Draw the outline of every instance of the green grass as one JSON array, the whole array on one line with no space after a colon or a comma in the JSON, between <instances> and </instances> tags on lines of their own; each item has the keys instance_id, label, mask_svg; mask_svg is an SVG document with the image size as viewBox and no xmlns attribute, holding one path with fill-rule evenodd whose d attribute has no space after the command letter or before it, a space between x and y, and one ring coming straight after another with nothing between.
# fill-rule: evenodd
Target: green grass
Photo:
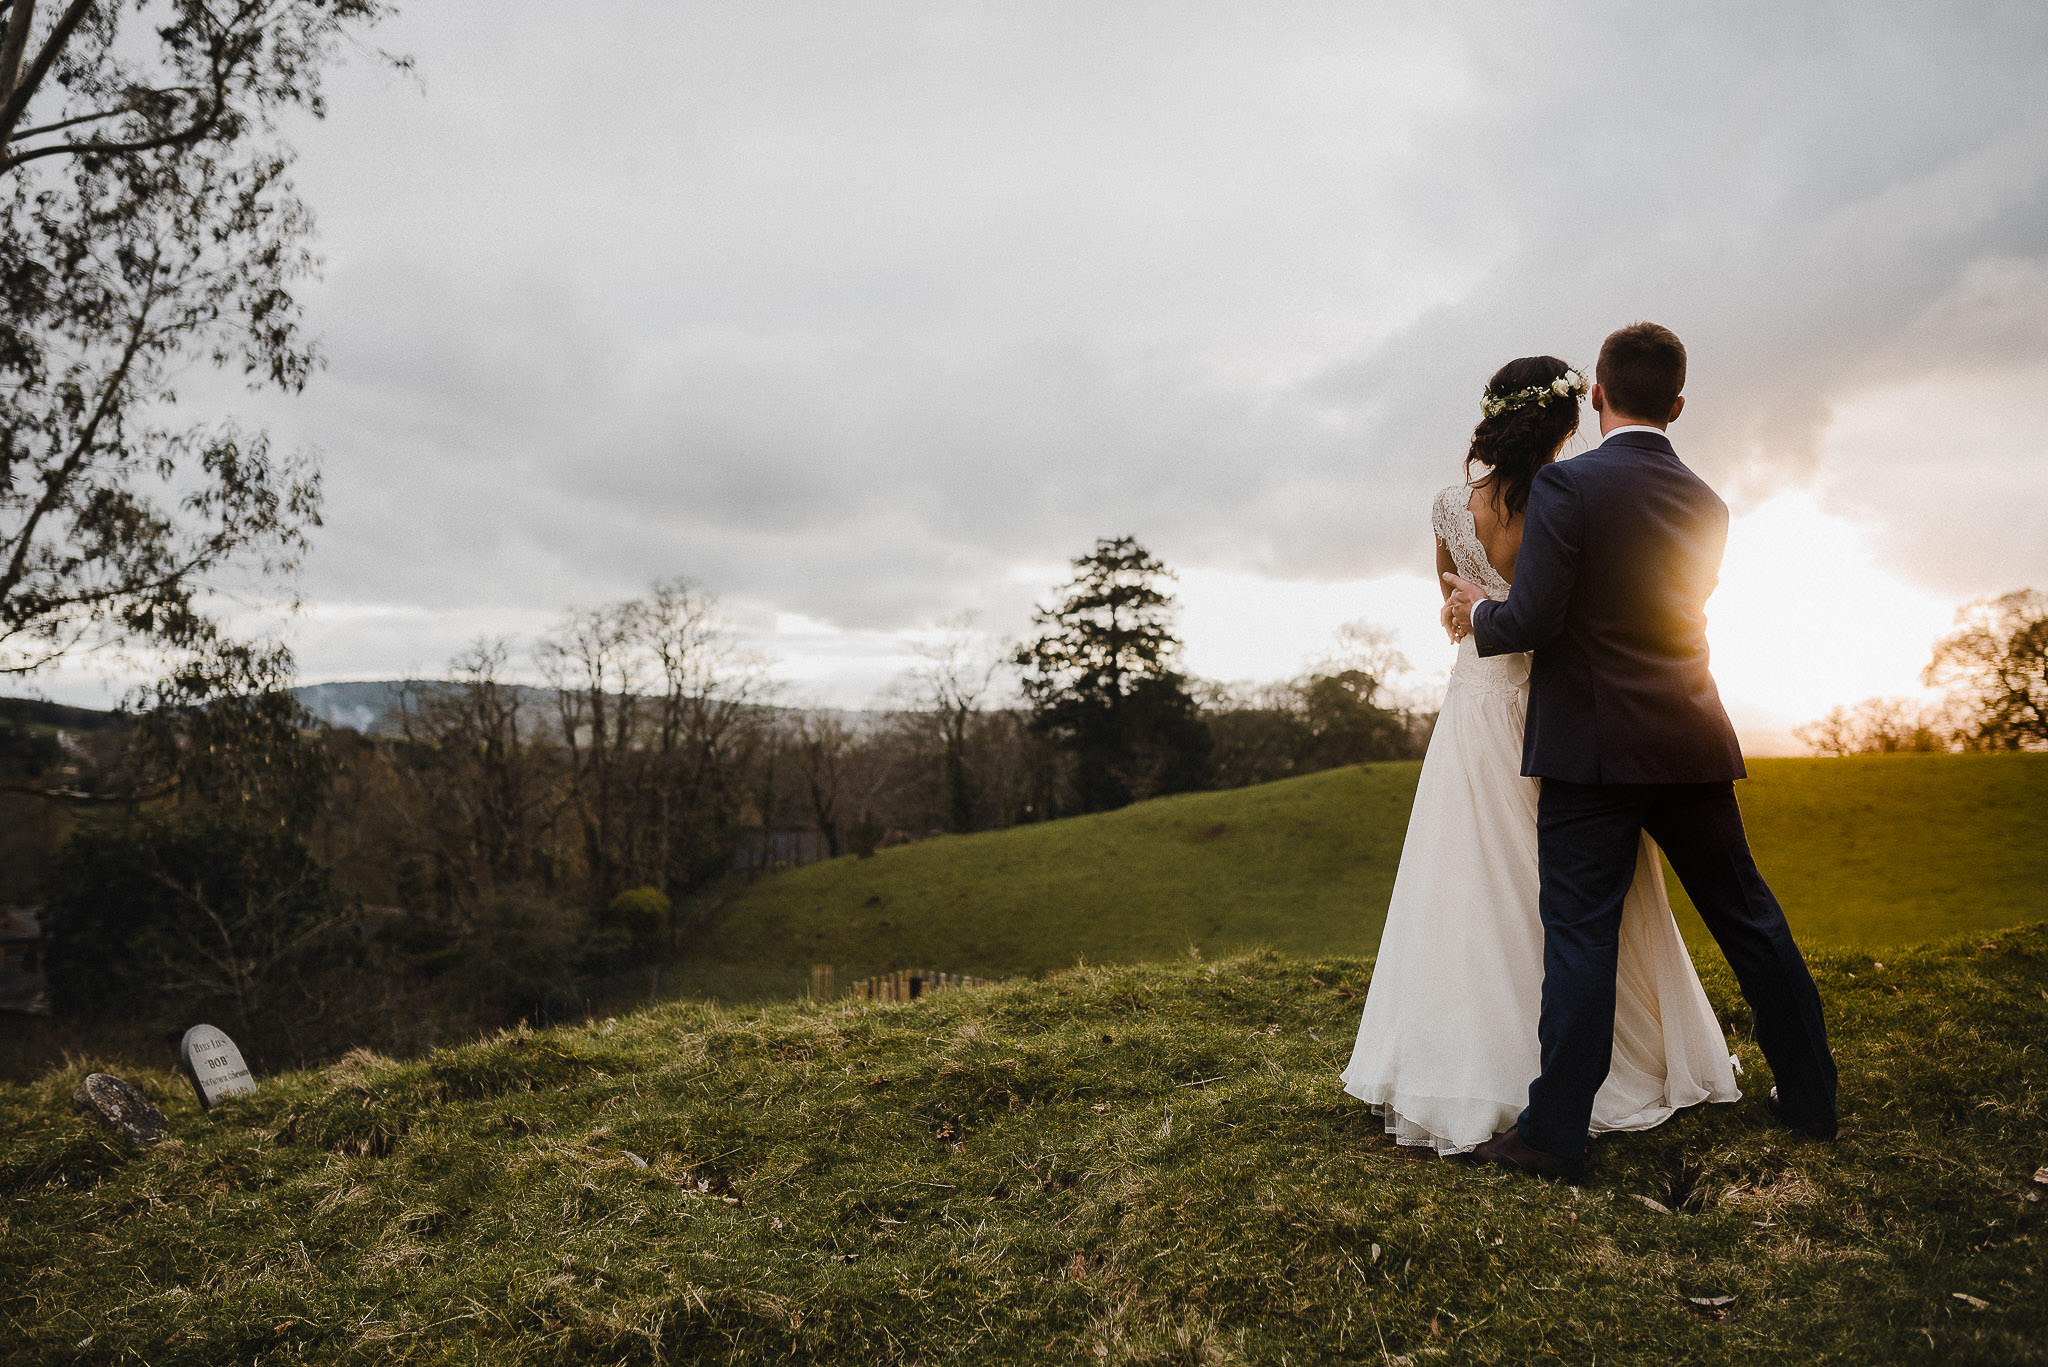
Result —
<instances>
[{"instance_id":1,"label":"green grass","mask_svg":"<svg viewBox=\"0 0 2048 1367\"><path fill-rule=\"evenodd\" d=\"M87 1064L0 1093L0 1354L9 1363L1048 1363L2040 1363L2048 1328L2043 1187L2028 1180L2048 1152L2048 925L1873 959L1842 950L1815 956L1842 1063L1847 1137L1824 1147L1771 1126L1754 1100L1687 1113L1652 1133L1599 1139L1583 1186L1548 1187L1392 1148L1338 1084L1371 965L1360 957L1251 956L1084 969L897 1006L780 1006L756 1013L685 1003L587 1027L507 1035L403 1064L361 1054L324 1069L262 1079L262 1092L205 1116L168 1072L137 1076L167 1107L173 1138L133 1156L70 1113L65 1100ZM1707 963L1716 1007L1740 1023L1724 970ZM1761 1060L1739 1042L1753 1087Z\"/></svg>"},{"instance_id":2,"label":"green grass","mask_svg":"<svg viewBox=\"0 0 2048 1367\"><path fill-rule=\"evenodd\" d=\"M1758 860L1798 934L1807 942L1874 948L1920 943L1953 934L1984 931L2048 916L2048 754L1966 754L1751 761L1751 779L1737 787ZM1674 879L1669 880L1690 934L1705 937Z\"/></svg>"},{"instance_id":3,"label":"green grass","mask_svg":"<svg viewBox=\"0 0 2048 1367\"><path fill-rule=\"evenodd\" d=\"M774 873L758 881L726 908L712 946L713 957L738 962L833 962L845 974L895 966L923 966L978 973L1035 972L1076 963L1173 958L1192 945L1210 953L1259 945L1290 951L1373 950L1414 790L1415 765L1387 763L1243 789L1163 798L1105 814L965 836L949 836Z\"/></svg>"},{"instance_id":4,"label":"green grass","mask_svg":"<svg viewBox=\"0 0 2048 1367\"><path fill-rule=\"evenodd\" d=\"M1241 790L1173 797L1102 815L964 837L948 837L777 873L757 882L729 906L709 948L712 960L754 967L834 963L843 978L903 965L985 974L1027 973L1075 963L1170 959L1192 946L1211 956L1261 946L1304 955L1376 951L1419 765L1379 763ZM2048 754L1758 760L1739 791L1759 861L1804 943L1879 949L2048 917ZM1671 888L1690 937L1705 938L1674 878ZM695 968L690 981L715 991L721 971L715 964Z\"/></svg>"}]
</instances>

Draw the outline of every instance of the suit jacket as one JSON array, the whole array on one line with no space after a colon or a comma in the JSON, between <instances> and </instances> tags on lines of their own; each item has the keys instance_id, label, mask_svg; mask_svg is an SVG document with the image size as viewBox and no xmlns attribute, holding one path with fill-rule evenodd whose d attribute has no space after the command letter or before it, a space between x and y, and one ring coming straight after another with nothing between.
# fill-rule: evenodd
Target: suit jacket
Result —
<instances>
[{"instance_id":1,"label":"suit jacket","mask_svg":"<svg viewBox=\"0 0 2048 1367\"><path fill-rule=\"evenodd\" d=\"M1522 774L1582 783L1688 783L1728 781L1746 776L1741 751L1710 672L1704 607L1718 580L1730 516L1722 500L1679 460L1669 440L1657 432L1625 432L1581 456L1546 466L1533 481L1510 597L1479 603L1471 625L1479 655L1533 651Z\"/></svg>"}]
</instances>

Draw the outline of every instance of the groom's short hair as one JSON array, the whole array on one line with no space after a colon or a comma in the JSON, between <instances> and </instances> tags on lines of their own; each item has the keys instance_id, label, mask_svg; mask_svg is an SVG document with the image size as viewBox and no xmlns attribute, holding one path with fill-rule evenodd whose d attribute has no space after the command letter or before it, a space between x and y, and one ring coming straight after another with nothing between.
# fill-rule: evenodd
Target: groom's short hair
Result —
<instances>
[{"instance_id":1,"label":"groom's short hair","mask_svg":"<svg viewBox=\"0 0 2048 1367\"><path fill-rule=\"evenodd\" d=\"M1686 350L1678 337L1668 328L1647 321L1633 323L1610 334L1601 346L1596 365L1596 379L1602 388L1610 411L1656 423L1664 422L1683 391L1687 364Z\"/></svg>"}]
</instances>

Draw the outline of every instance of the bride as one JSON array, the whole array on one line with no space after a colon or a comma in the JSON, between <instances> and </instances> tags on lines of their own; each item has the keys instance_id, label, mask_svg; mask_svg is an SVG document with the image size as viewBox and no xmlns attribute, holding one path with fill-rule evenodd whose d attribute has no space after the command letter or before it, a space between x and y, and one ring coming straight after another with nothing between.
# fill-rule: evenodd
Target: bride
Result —
<instances>
[{"instance_id":1,"label":"bride","mask_svg":"<svg viewBox=\"0 0 2048 1367\"><path fill-rule=\"evenodd\" d=\"M1341 1076L1345 1092L1369 1104L1398 1142L1451 1154L1467 1152L1513 1125L1540 1070L1537 1031L1544 971L1543 931L1538 912L1537 815L1539 780L1520 776L1530 663L1526 654L1481 658L1469 637L1463 640L1422 770L1354 1051ZM1591 1131L1649 1129L1687 1105L1738 1100L1733 1061L1674 920L1656 847L1644 836L1621 925L1612 1068L1595 1100ZM1531 483L1577 429L1584 378L1552 356L1513 360L1490 379L1466 462L1481 477L1443 489L1432 508L1439 572L1452 571L1506 600Z\"/></svg>"}]
</instances>

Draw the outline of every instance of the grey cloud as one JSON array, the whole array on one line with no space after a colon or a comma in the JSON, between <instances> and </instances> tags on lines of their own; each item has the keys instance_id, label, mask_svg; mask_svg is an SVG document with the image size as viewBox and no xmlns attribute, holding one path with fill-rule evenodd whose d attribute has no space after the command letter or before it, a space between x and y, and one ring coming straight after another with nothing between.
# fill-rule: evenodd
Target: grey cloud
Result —
<instances>
[{"instance_id":1,"label":"grey cloud","mask_svg":"<svg viewBox=\"0 0 2048 1367\"><path fill-rule=\"evenodd\" d=\"M612 6L567 30L531 4L503 5L488 30L444 8L386 36L419 57L428 93L367 75L335 91L333 120L300 138L333 269L312 303L334 367L303 400L263 411L327 455L330 515L306 583L313 599L420 604L439 622L490 612L540 613L621 594L658 575L689 573L756 615L778 608L861 629L899 628L980 603L1019 618L1009 566L1058 562L1101 535L1133 530L1174 561L1312 576L1361 575L1424 563L1427 494L1453 477L1484 377L1508 356L1548 350L1587 365L1607 328L1642 315L1672 324L1693 348L1692 405L1678 434L1688 457L1738 495L1813 477L1818 439L1845 399L1939 369L1961 381L2048 358L2038 302L2048 273L2048 12L2035 5L1446 6L1421 14L1354 5L665 6ZM2011 564L1956 575L1957 536L1919 526L1898 538L1902 556L1945 584L2048 572L2019 538L2042 525L2048 482L2029 472L1995 510ZM1888 452L1853 498L1858 510L1901 526L1919 516L1910 453Z\"/></svg>"}]
</instances>

